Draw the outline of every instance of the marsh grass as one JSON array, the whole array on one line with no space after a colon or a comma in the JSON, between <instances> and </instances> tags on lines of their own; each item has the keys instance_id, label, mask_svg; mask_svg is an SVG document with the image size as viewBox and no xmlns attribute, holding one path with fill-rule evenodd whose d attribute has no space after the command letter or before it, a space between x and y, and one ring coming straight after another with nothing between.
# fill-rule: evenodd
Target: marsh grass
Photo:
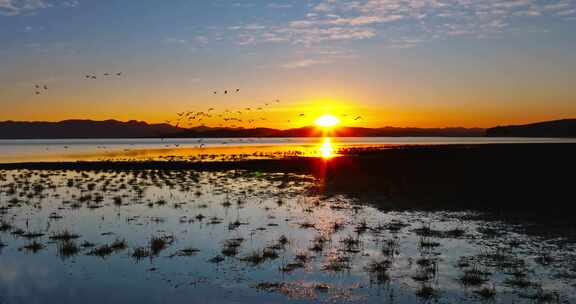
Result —
<instances>
[{"instance_id":1,"label":"marsh grass","mask_svg":"<svg viewBox=\"0 0 576 304\"><path fill-rule=\"evenodd\" d=\"M106 244L94 248L94 249L88 252L88 255L92 256L96 256L101 258L105 258L111 255L114 251L114 250L110 245Z\"/></svg>"},{"instance_id":2,"label":"marsh grass","mask_svg":"<svg viewBox=\"0 0 576 304\"><path fill-rule=\"evenodd\" d=\"M322 265L322 270L332 272L340 272L351 269L350 260L350 258L345 256L330 256L327 262Z\"/></svg>"},{"instance_id":3,"label":"marsh grass","mask_svg":"<svg viewBox=\"0 0 576 304\"><path fill-rule=\"evenodd\" d=\"M137 262L143 259L152 256L148 247L138 247L134 249L131 255L131 257L135 259Z\"/></svg>"},{"instance_id":4,"label":"marsh grass","mask_svg":"<svg viewBox=\"0 0 576 304\"><path fill-rule=\"evenodd\" d=\"M240 248L245 239L242 238L232 238L234 239L229 239L225 241L224 240L223 248L220 250L223 255L228 257L235 256L239 253Z\"/></svg>"},{"instance_id":5,"label":"marsh grass","mask_svg":"<svg viewBox=\"0 0 576 304\"><path fill-rule=\"evenodd\" d=\"M395 238L391 238L383 241L382 247L381 251L384 256L389 257L394 257L394 256L399 254L400 252L400 247L399 240Z\"/></svg>"},{"instance_id":6,"label":"marsh grass","mask_svg":"<svg viewBox=\"0 0 576 304\"><path fill-rule=\"evenodd\" d=\"M489 287L484 287L478 290L475 290L474 293L475 294L483 300L486 301L494 300L497 294L496 288L493 286Z\"/></svg>"},{"instance_id":7,"label":"marsh grass","mask_svg":"<svg viewBox=\"0 0 576 304\"><path fill-rule=\"evenodd\" d=\"M30 240L40 238L44 236L45 234L41 232L37 231L33 232L27 232L20 234L20 237Z\"/></svg>"},{"instance_id":8,"label":"marsh grass","mask_svg":"<svg viewBox=\"0 0 576 304\"><path fill-rule=\"evenodd\" d=\"M70 240L65 240L67 241L60 242L57 246L58 255L63 259L71 258L71 257L75 256L80 252L80 248L75 242Z\"/></svg>"},{"instance_id":9,"label":"marsh grass","mask_svg":"<svg viewBox=\"0 0 576 304\"><path fill-rule=\"evenodd\" d=\"M389 271L392 265L392 261L388 260L384 260L380 261L371 261L364 269L369 273L370 277L370 281L379 284L383 284L389 282L391 278L390 277Z\"/></svg>"},{"instance_id":10,"label":"marsh grass","mask_svg":"<svg viewBox=\"0 0 576 304\"><path fill-rule=\"evenodd\" d=\"M537 303L560 303L562 302L560 296L557 292L553 291L547 291L545 290L541 287L535 287L535 292L528 294L521 294L521 297L532 300Z\"/></svg>"},{"instance_id":11,"label":"marsh grass","mask_svg":"<svg viewBox=\"0 0 576 304\"><path fill-rule=\"evenodd\" d=\"M30 243L20 248L22 251L22 249L30 253L34 253L34 254L44 249L45 249L46 246L45 245L34 240Z\"/></svg>"},{"instance_id":12,"label":"marsh grass","mask_svg":"<svg viewBox=\"0 0 576 304\"><path fill-rule=\"evenodd\" d=\"M80 236L71 232L67 230L62 230L62 231L54 233L49 237L51 240L64 241L68 241L79 238Z\"/></svg>"},{"instance_id":13,"label":"marsh grass","mask_svg":"<svg viewBox=\"0 0 576 304\"><path fill-rule=\"evenodd\" d=\"M340 240L340 243L344 245L344 251L351 252L359 252L358 248L361 244L361 240L351 235L349 235Z\"/></svg>"},{"instance_id":14,"label":"marsh grass","mask_svg":"<svg viewBox=\"0 0 576 304\"><path fill-rule=\"evenodd\" d=\"M200 250L196 248L192 247L187 247L189 248L186 248L179 250L170 256L171 257L177 257L175 256L184 257L188 257L197 255Z\"/></svg>"},{"instance_id":15,"label":"marsh grass","mask_svg":"<svg viewBox=\"0 0 576 304\"><path fill-rule=\"evenodd\" d=\"M115 241L110 244L110 248L111 247L113 251L121 251L127 249L128 247L127 241L124 239L120 239L116 238Z\"/></svg>"},{"instance_id":16,"label":"marsh grass","mask_svg":"<svg viewBox=\"0 0 576 304\"><path fill-rule=\"evenodd\" d=\"M149 247L151 255L156 256L158 256L160 253L162 251L171 245L174 241L174 237L172 236L152 236L150 239L149 243Z\"/></svg>"},{"instance_id":17,"label":"marsh grass","mask_svg":"<svg viewBox=\"0 0 576 304\"><path fill-rule=\"evenodd\" d=\"M428 301L439 297L439 292L431 286L426 284L417 289L415 293L417 295L416 296L424 300Z\"/></svg>"},{"instance_id":18,"label":"marsh grass","mask_svg":"<svg viewBox=\"0 0 576 304\"><path fill-rule=\"evenodd\" d=\"M491 274L489 272L483 271L475 264L470 269L466 269L463 274L459 279L462 285L466 287L475 287L480 286L489 281L487 277Z\"/></svg>"},{"instance_id":19,"label":"marsh grass","mask_svg":"<svg viewBox=\"0 0 576 304\"><path fill-rule=\"evenodd\" d=\"M325 246L328 242L328 239L321 235L317 235L312 241L312 245L309 248L309 250L314 252L318 253L323 251Z\"/></svg>"}]
</instances>

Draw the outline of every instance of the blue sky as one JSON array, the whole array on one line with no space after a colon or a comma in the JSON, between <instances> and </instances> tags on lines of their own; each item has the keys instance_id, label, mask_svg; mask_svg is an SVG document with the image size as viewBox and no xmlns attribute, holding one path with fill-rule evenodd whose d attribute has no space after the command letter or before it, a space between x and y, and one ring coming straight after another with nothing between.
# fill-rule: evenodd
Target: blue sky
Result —
<instances>
[{"instance_id":1,"label":"blue sky","mask_svg":"<svg viewBox=\"0 0 576 304\"><path fill-rule=\"evenodd\" d=\"M414 0L360 0L348 1L326 0L245 1L125 0L0 0L0 102L7 110L0 114L0 119L131 118L159 121L165 118L157 112L160 106L170 111L204 107L208 102L224 107L244 106L254 102L281 97L288 102L273 115L288 115L311 108L351 109L368 117L371 125L481 125L576 116L576 95L572 89L576 73L576 0ZM121 70L128 76L120 82L83 82L82 74ZM241 86L247 93L233 100L209 99L213 88ZM58 89L41 99L42 107L27 87L38 82L51 84ZM61 111L55 112L45 105L59 107Z\"/></svg>"}]
</instances>

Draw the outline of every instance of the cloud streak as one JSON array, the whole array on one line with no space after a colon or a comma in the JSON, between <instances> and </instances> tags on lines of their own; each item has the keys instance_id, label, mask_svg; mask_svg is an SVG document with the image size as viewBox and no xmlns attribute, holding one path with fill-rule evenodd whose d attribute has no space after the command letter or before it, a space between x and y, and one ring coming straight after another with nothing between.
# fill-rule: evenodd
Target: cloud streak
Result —
<instances>
[{"instance_id":1,"label":"cloud streak","mask_svg":"<svg viewBox=\"0 0 576 304\"><path fill-rule=\"evenodd\" d=\"M50 7L52 5L43 0L0 0L0 15L12 16L19 15L25 13L36 11L36 10Z\"/></svg>"},{"instance_id":2,"label":"cloud streak","mask_svg":"<svg viewBox=\"0 0 576 304\"><path fill-rule=\"evenodd\" d=\"M309 46L324 43L343 43L356 40L379 39L386 45L393 47L404 46L415 46L423 42L458 36L470 36L482 38L501 34L521 19L545 18L568 19L576 14L576 0L403 0L356 0L352 1L318 0L307 9L304 16L281 24L259 24L255 23L230 27L240 44L273 43L286 43Z\"/></svg>"}]
</instances>

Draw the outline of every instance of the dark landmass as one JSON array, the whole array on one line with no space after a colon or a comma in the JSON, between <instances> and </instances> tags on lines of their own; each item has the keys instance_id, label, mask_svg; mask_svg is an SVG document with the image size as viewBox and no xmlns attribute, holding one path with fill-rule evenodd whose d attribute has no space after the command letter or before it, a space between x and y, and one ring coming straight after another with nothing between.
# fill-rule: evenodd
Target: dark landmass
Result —
<instances>
[{"instance_id":1,"label":"dark landmass","mask_svg":"<svg viewBox=\"0 0 576 304\"><path fill-rule=\"evenodd\" d=\"M122 122L114 120L99 121L85 120L67 120L59 122L16 122L12 121L0 122L0 139L50 139L95 138L143 138L162 137L185 138L227 138L250 137L307 137L324 136L318 128L310 127L282 130L267 128L214 128L202 126L187 129L166 124L149 124L145 122L137 121ZM395 137L406 136L423 137L427 136L450 137L469 137L484 136L484 129L474 128L398 128L394 127L374 128L341 127L330 136L369 137Z\"/></svg>"},{"instance_id":2,"label":"dark landmass","mask_svg":"<svg viewBox=\"0 0 576 304\"><path fill-rule=\"evenodd\" d=\"M358 196L364 202L368 202L383 209L400 209L404 208L433 209L439 208L490 211L495 214L502 214L508 217L527 216L539 221L552 218L552 222L567 219L571 224L576 206L574 202L573 181L570 177L576 170L576 144L488 144L483 145L411 146L384 149L380 148L356 148L343 151L344 156L326 160L318 158L296 158L223 162L148 161L142 162L89 162L1 164L0 169L119 170L243 170L258 172L277 172L311 174L323 181L320 191L328 195L343 194Z\"/></svg>"},{"instance_id":3,"label":"dark landmass","mask_svg":"<svg viewBox=\"0 0 576 304\"><path fill-rule=\"evenodd\" d=\"M167 124L149 124L145 122L135 121L122 122L114 120L99 121L85 120L66 120L58 122L18 122L12 121L0 122L0 139L66 139L89 138L135 138L160 137L164 134L171 134L180 132L183 130Z\"/></svg>"},{"instance_id":4,"label":"dark landmass","mask_svg":"<svg viewBox=\"0 0 576 304\"><path fill-rule=\"evenodd\" d=\"M565 119L563 120L559 120L535 123L524 125L500 126L486 130L486 135L490 137L576 137L576 119Z\"/></svg>"},{"instance_id":5,"label":"dark landmass","mask_svg":"<svg viewBox=\"0 0 576 304\"><path fill-rule=\"evenodd\" d=\"M478 128L406 128L394 127L372 128L350 127L339 127L332 132L329 136L336 137L475 137L484 136L486 130ZM245 137L321 137L325 135L319 128L313 127L298 128L282 130L267 128L240 129L222 128L203 128L199 130L194 128L172 136L176 137L220 137L224 138Z\"/></svg>"}]
</instances>

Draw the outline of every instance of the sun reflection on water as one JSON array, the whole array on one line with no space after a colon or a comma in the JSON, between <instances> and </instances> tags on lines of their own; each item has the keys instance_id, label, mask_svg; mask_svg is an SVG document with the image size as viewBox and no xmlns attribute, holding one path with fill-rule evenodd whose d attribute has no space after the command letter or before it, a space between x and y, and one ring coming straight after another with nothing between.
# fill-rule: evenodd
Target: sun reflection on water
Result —
<instances>
[{"instance_id":1,"label":"sun reflection on water","mask_svg":"<svg viewBox=\"0 0 576 304\"><path fill-rule=\"evenodd\" d=\"M330 137L326 137L321 145L319 149L321 157L327 159L331 158L335 156L334 148Z\"/></svg>"}]
</instances>

